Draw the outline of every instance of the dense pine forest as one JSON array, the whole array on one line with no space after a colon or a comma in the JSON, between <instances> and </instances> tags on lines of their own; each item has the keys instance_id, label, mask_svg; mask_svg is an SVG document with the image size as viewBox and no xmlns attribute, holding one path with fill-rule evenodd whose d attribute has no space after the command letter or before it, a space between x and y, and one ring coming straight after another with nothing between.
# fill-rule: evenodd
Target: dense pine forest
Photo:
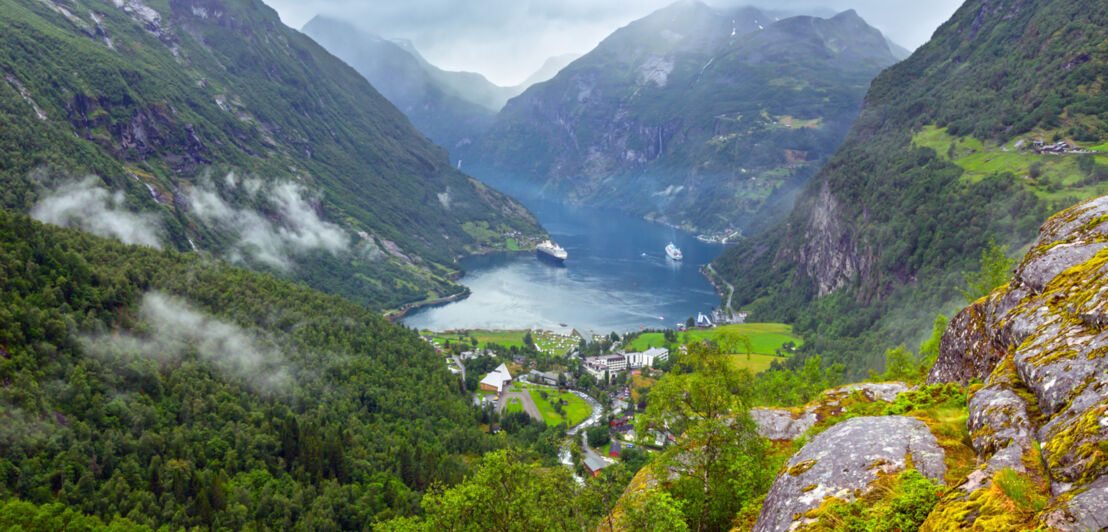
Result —
<instances>
[{"instance_id":1,"label":"dense pine forest","mask_svg":"<svg viewBox=\"0 0 1108 532\"><path fill-rule=\"evenodd\" d=\"M437 482L456 483L465 471L463 455L480 454L503 445L478 430L458 381L416 334L391 324L367 308L284 281L191 254L153 250L40 224L23 215L1 212L0 217L0 395L0 472L2 496L37 504L63 503L72 510L110 520L117 515L148 526L292 529L360 528L379 519L416 512L418 492Z\"/></svg>"}]
</instances>

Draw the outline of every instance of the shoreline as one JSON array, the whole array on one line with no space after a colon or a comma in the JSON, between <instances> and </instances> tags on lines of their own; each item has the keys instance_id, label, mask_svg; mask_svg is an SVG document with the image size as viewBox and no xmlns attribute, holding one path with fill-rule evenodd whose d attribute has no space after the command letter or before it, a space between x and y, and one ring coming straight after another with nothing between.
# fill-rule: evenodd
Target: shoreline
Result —
<instances>
[{"instance_id":1,"label":"shoreline","mask_svg":"<svg viewBox=\"0 0 1108 532\"><path fill-rule=\"evenodd\" d=\"M467 288L464 292L440 298L422 301L409 304L398 310L385 314L384 317L391 322L395 323L406 316L413 311L426 307L447 304L466 299L471 295L471 291Z\"/></svg>"},{"instance_id":2,"label":"shoreline","mask_svg":"<svg viewBox=\"0 0 1108 532\"><path fill-rule=\"evenodd\" d=\"M514 254L534 252L536 248L533 247L529 248L522 248L517 250L499 249L489 249L482 251L454 257L455 263L459 263L461 261L469 258L486 256L500 254ZM459 277L464 276L464 271L463 271Z\"/></svg>"},{"instance_id":3,"label":"shoreline","mask_svg":"<svg viewBox=\"0 0 1108 532\"><path fill-rule=\"evenodd\" d=\"M402 319L414 311L422 308L447 304L463 300L471 296L472 292L466 287L465 292L439 298L424 300L408 304L400 308L384 311L383 316L389 321L395 323ZM509 250L491 249L454 258L456 263L467 258L493 255L498 254L513 254L534 252L534 247L529 249ZM446 278L452 282L456 283L465 277L466 271L462 269Z\"/></svg>"}]
</instances>

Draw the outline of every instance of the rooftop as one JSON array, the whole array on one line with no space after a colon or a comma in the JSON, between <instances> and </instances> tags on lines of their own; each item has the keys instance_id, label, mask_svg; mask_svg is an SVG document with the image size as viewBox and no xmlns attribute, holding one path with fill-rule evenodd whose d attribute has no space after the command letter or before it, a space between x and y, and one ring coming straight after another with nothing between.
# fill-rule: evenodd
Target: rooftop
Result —
<instances>
[{"instance_id":1,"label":"rooftop","mask_svg":"<svg viewBox=\"0 0 1108 532\"><path fill-rule=\"evenodd\" d=\"M607 467L611 464L602 458L596 455L590 453L584 458L585 466L591 471L595 472L603 469Z\"/></svg>"}]
</instances>

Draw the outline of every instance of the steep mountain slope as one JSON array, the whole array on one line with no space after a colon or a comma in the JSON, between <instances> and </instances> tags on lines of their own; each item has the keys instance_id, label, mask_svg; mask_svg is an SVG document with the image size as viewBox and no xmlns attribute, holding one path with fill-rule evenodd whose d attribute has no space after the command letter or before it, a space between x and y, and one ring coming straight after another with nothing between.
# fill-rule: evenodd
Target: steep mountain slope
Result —
<instances>
[{"instance_id":1,"label":"steep mountain slope","mask_svg":"<svg viewBox=\"0 0 1108 532\"><path fill-rule=\"evenodd\" d=\"M500 101L500 89L477 74L446 72L431 65L422 58L414 48L365 33L343 21L317 16L303 27L304 32L358 71L391 102L409 117L414 126L439 145L452 149L462 142L472 142L474 136L486 130L507 97Z\"/></svg>"},{"instance_id":2,"label":"steep mountain slope","mask_svg":"<svg viewBox=\"0 0 1108 532\"><path fill-rule=\"evenodd\" d=\"M492 129L477 143L456 153L464 168L488 182L514 189L527 185L543 186L578 201L611 205L677 225L703 230L746 229L776 218L791 202L791 197L842 141L870 81L881 69L895 61L882 36L851 11L826 19L799 16L777 21L753 8L719 12L699 2L678 2L613 33L594 50L561 71L554 79L530 88L502 109Z\"/></svg>"},{"instance_id":3,"label":"steep mountain slope","mask_svg":"<svg viewBox=\"0 0 1108 532\"><path fill-rule=\"evenodd\" d=\"M892 53L897 60L902 60L910 57L911 53L912 52L888 39L885 39Z\"/></svg>"},{"instance_id":4,"label":"steep mountain slope","mask_svg":"<svg viewBox=\"0 0 1108 532\"><path fill-rule=\"evenodd\" d=\"M548 58L540 68L531 75L522 83L515 87L518 91L517 95L532 85L550 80L560 72L564 68L581 57L581 54L569 53Z\"/></svg>"},{"instance_id":5,"label":"steep mountain slope","mask_svg":"<svg viewBox=\"0 0 1108 532\"><path fill-rule=\"evenodd\" d=\"M487 452L495 443L474 426L468 401L438 355L414 333L391 324L366 307L192 253L154 250L35 222L27 216L0 210L0 501L0 523L30 530L74 529L47 524L85 513L109 521L121 518L155 529L362 529L377 520L416 512L419 493L433 482L457 482L465 468L462 455ZM41 507L39 519L21 521L11 503Z\"/></svg>"},{"instance_id":6,"label":"steep mountain slope","mask_svg":"<svg viewBox=\"0 0 1108 532\"><path fill-rule=\"evenodd\" d=\"M850 362L855 375L878 364L881 351L927 329L936 312L962 298L954 291L964 283L960 270L968 270L990 238L1019 247L1029 242L1038 224L1057 207L1108 190L1108 156L1083 152L1077 145L1108 152L1108 132L1108 95L1101 89L1108 76L1107 30L1108 5L1059 0L1047 2L1006 1L1002 2L969 1L910 58L883 72L873 83L862 112L841 149L808 186L787 220L771 231L733 247L715 262L715 269L736 286L734 305L752 310L757 318L792 320L806 338L805 350L823 353L826 360Z\"/></svg>"},{"instance_id":7,"label":"steep mountain slope","mask_svg":"<svg viewBox=\"0 0 1108 532\"><path fill-rule=\"evenodd\" d=\"M358 74L303 35L282 25L274 11L255 0L92 1L88 2L5 0L0 4L0 152L3 207L35 212L40 219L75 225L135 242L180 249L198 248L256 268L271 270L385 309L463 291L451 281L456 256L509 245L509 237L536 236L542 232L533 217L517 203L451 168L446 152L430 143ZM90 173L99 178L74 180Z\"/></svg>"},{"instance_id":8,"label":"steep mountain slope","mask_svg":"<svg viewBox=\"0 0 1108 532\"><path fill-rule=\"evenodd\" d=\"M446 71L428 62L411 43L405 40L390 40L368 33L345 21L319 15L304 25L302 31L357 70L392 103L405 113L416 127L433 141L452 152L472 142L490 127L496 114L510 98L517 96L533 84L548 80L579 56L570 54L549 58L538 71L518 86L502 87L494 84L478 73Z\"/></svg>"}]
</instances>

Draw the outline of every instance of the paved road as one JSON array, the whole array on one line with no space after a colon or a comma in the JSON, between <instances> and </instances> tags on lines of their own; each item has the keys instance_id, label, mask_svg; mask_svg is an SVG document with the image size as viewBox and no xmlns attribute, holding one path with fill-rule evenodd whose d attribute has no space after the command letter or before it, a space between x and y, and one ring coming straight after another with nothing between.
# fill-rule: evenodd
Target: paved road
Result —
<instances>
[{"instance_id":1,"label":"paved road","mask_svg":"<svg viewBox=\"0 0 1108 532\"><path fill-rule=\"evenodd\" d=\"M502 394L496 408L497 412L501 412L505 409L510 398L519 398L523 407L524 411L534 419L540 421L545 421L534 403L528 392L523 392L509 392Z\"/></svg>"},{"instance_id":2,"label":"paved road","mask_svg":"<svg viewBox=\"0 0 1108 532\"><path fill-rule=\"evenodd\" d=\"M457 366L461 369L461 373L462 381L464 382L466 378L466 371L465 366L462 360L455 354L451 355Z\"/></svg>"},{"instance_id":3,"label":"paved road","mask_svg":"<svg viewBox=\"0 0 1108 532\"><path fill-rule=\"evenodd\" d=\"M708 263L707 269L729 288L730 292L728 298L725 308L730 310L731 306L732 298L734 293L734 289L733 285L725 280L717 273L712 265Z\"/></svg>"}]
</instances>

